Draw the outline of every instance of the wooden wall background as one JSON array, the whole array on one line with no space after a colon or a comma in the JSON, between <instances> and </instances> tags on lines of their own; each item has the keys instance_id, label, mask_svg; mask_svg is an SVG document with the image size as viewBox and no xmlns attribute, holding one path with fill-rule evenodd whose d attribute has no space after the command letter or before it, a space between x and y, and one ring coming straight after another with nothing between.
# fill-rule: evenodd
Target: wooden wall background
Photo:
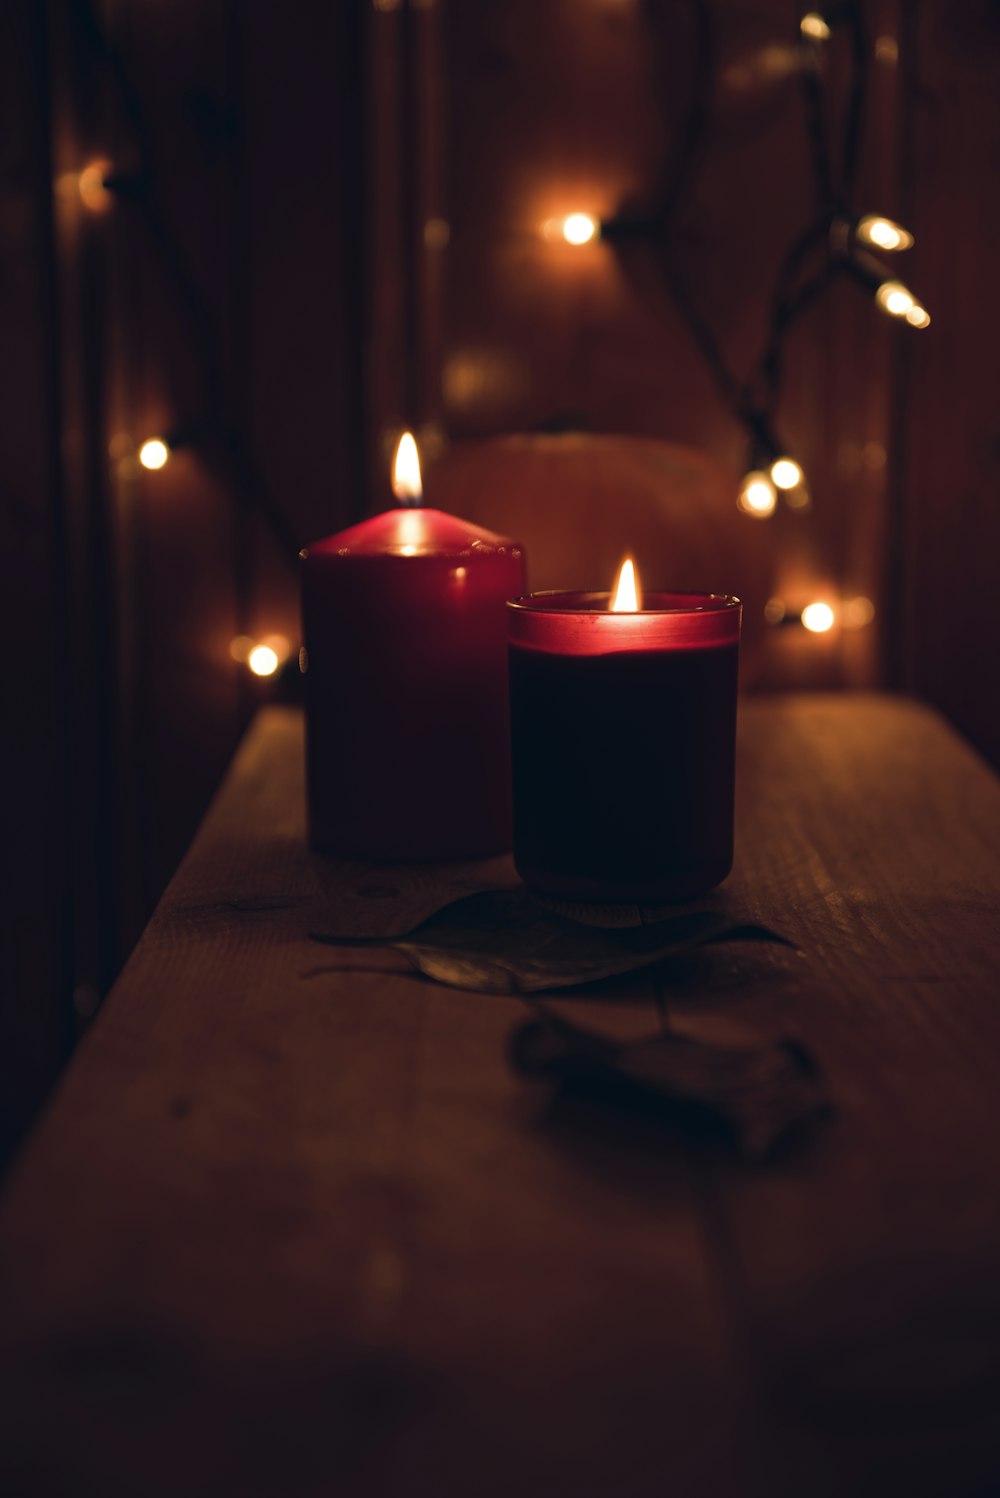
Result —
<instances>
[{"instance_id":1,"label":"wooden wall background","mask_svg":"<svg viewBox=\"0 0 1000 1498\"><path fill-rule=\"evenodd\" d=\"M601 244L577 253L539 238L540 220L578 208L600 213L641 197L676 129L690 80L690 6L679 0L348 0L283 7L274 0L12 0L0 10L0 254L3 637L7 645L0 1137L23 1129L136 937L256 704L295 687L254 681L229 653L235 635L297 634L294 549L385 502L386 453L402 423L421 427L430 457L445 444L560 426L660 437L704 450L738 481L745 445L638 248L625 258ZM998 550L997 197L999 16L991 0L870 0L871 86L863 185L868 205L903 219L918 237L904 270L935 318L923 336L887 325L857 288L841 284L802 321L792 344L780 423L811 479L814 507L770 521L777 592L873 598L873 626L818 639L775 630L763 684L902 685L938 704L988 755L1000 760L991 569ZM760 339L764 288L810 194L795 60L798 8L788 0L717 0L718 71L709 130L677 237L692 292L717 320L734 366L744 366ZM198 438L158 474L139 470L132 454L144 435L187 430ZM88 212L78 191L82 167L109 159L123 185L106 213Z\"/></svg>"}]
</instances>

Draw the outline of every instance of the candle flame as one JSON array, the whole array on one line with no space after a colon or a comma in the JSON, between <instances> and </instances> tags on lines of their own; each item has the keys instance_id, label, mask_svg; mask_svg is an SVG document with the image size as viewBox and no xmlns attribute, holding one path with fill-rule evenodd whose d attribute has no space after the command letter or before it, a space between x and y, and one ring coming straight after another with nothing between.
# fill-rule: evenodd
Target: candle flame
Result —
<instances>
[{"instance_id":1,"label":"candle flame","mask_svg":"<svg viewBox=\"0 0 1000 1498\"><path fill-rule=\"evenodd\" d=\"M413 434L407 431L402 434L396 449L393 465L392 486L395 497L403 504L418 505L422 499L422 484L418 451Z\"/></svg>"},{"instance_id":2,"label":"candle flame","mask_svg":"<svg viewBox=\"0 0 1000 1498\"><path fill-rule=\"evenodd\" d=\"M632 558L627 558L623 563L619 573L613 600L610 607L612 612L639 612L642 607L642 599L641 590Z\"/></svg>"}]
</instances>

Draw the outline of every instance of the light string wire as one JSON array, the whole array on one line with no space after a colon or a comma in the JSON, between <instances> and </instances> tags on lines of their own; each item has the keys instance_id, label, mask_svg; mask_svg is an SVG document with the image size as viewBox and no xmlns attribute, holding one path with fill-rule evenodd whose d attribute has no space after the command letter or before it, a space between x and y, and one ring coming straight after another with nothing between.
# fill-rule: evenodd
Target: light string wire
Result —
<instances>
[{"instance_id":1,"label":"light string wire","mask_svg":"<svg viewBox=\"0 0 1000 1498\"><path fill-rule=\"evenodd\" d=\"M175 426L174 446L187 440L203 443L208 459L215 458L244 514L255 510L272 535L285 562L294 569L300 544L290 523L264 477L244 430L226 411L223 344L214 311L178 241L157 207L151 190L157 176L152 133L137 90L122 57L98 19L90 0L77 0L74 7L80 31L112 81L123 116L132 137L136 166L126 172L113 171L104 178L104 185L120 201L131 206L142 225L159 264L192 331L202 385L201 408L196 416Z\"/></svg>"},{"instance_id":2,"label":"light string wire","mask_svg":"<svg viewBox=\"0 0 1000 1498\"><path fill-rule=\"evenodd\" d=\"M763 459L770 463L786 451L775 431L787 345L792 329L840 275L848 273L872 291L893 278L879 261L857 250L855 227L858 221L853 205L862 153L869 75L869 37L859 0L844 0L823 12L829 29L823 42L809 37L801 26L797 42L806 130L816 203L814 215L793 240L780 263L771 292L768 326L764 344L745 379L733 368L718 332L691 292L674 247L676 221L695 184L697 164L710 118L712 90L717 71L713 9L707 0L691 0L688 8L693 32L692 87L688 106L648 212L634 218L625 214L601 224L601 236L610 241L644 238L652 245L664 287L712 377L723 402L748 433L751 470ZM848 36L850 69L838 153L833 151L827 121L829 101L823 75L822 53L840 29ZM667 79L664 0L657 0L647 8L657 46L658 89L665 92Z\"/></svg>"}]
</instances>

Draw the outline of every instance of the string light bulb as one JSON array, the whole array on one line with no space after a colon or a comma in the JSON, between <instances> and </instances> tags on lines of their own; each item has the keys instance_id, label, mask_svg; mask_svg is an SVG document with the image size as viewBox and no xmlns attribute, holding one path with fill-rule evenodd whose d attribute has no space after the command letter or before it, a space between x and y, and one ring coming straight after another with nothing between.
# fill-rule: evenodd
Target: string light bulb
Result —
<instances>
[{"instance_id":1,"label":"string light bulb","mask_svg":"<svg viewBox=\"0 0 1000 1498\"><path fill-rule=\"evenodd\" d=\"M85 207L91 212L97 214L106 213L113 204L114 196L107 185L107 180L113 172L112 162L102 159L89 163L79 174L77 185L80 197Z\"/></svg>"},{"instance_id":2,"label":"string light bulb","mask_svg":"<svg viewBox=\"0 0 1000 1498\"><path fill-rule=\"evenodd\" d=\"M809 631L813 633L826 633L832 628L836 617L833 608L825 601L814 601L804 607L801 614L801 623Z\"/></svg>"},{"instance_id":3,"label":"string light bulb","mask_svg":"<svg viewBox=\"0 0 1000 1498\"><path fill-rule=\"evenodd\" d=\"M855 250L844 262L846 269L864 285L873 291L876 303L884 313L898 320L904 320L914 327L920 329L928 327L931 321L930 315L906 285L899 279L886 276L884 267L872 256L861 250Z\"/></svg>"},{"instance_id":4,"label":"string light bulb","mask_svg":"<svg viewBox=\"0 0 1000 1498\"><path fill-rule=\"evenodd\" d=\"M818 600L808 604L800 610L789 610L781 598L772 596L764 607L764 617L771 626L801 626L812 633L828 633L838 621L845 629L858 630L870 625L875 616L875 606L868 597L858 596L840 602L835 606L825 601Z\"/></svg>"},{"instance_id":5,"label":"string light bulb","mask_svg":"<svg viewBox=\"0 0 1000 1498\"><path fill-rule=\"evenodd\" d=\"M597 237L600 231L600 222L592 215L581 212L574 212L563 218L560 226L562 238L570 245L579 246L589 243Z\"/></svg>"},{"instance_id":6,"label":"string light bulb","mask_svg":"<svg viewBox=\"0 0 1000 1498\"><path fill-rule=\"evenodd\" d=\"M775 486L769 474L761 470L753 470L745 475L738 496L738 506L743 512L763 520L773 514L777 503L777 494Z\"/></svg>"},{"instance_id":7,"label":"string light bulb","mask_svg":"<svg viewBox=\"0 0 1000 1498\"><path fill-rule=\"evenodd\" d=\"M266 644L257 644L247 654L247 665L252 673L260 677L268 677L274 675L280 664L280 660L276 651L270 646Z\"/></svg>"},{"instance_id":8,"label":"string light bulb","mask_svg":"<svg viewBox=\"0 0 1000 1498\"><path fill-rule=\"evenodd\" d=\"M914 328L923 329L930 325L931 319L929 314L904 284L897 280L887 280L882 282L876 291L875 298L877 303L888 315L898 319L903 319Z\"/></svg>"},{"instance_id":9,"label":"string light bulb","mask_svg":"<svg viewBox=\"0 0 1000 1498\"><path fill-rule=\"evenodd\" d=\"M769 472L772 483L779 489L785 491L794 489L803 482L804 474L800 465L793 459L787 456L779 456L771 465Z\"/></svg>"},{"instance_id":10,"label":"string light bulb","mask_svg":"<svg viewBox=\"0 0 1000 1498\"><path fill-rule=\"evenodd\" d=\"M158 437L154 437L145 440L139 448L138 459L141 465L147 470L154 471L162 469L168 461L170 456L170 447L166 441Z\"/></svg>"},{"instance_id":11,"label":"string light bulb","mask_svg":"<svg viewBox=\"0 0 1000 1498\"><path fill-rule=\"evenodd\" d=\"M887 279L880 284L875 293L875 299L880 308L894 318L907 318L916 305L916 299L902 282L892 279Z\"/></svg>"},{"instance_id":12,"label":"string light bulb","mask_svg":"<svg viewBox=\"0 0 1000 1498\"><path fill-rule=\"evenodd\" d=\"M290 653L290 643L285 635L275 634L256 640L246 635L240 635L231 642L230 653L233 659L246 666L253 675L263 678L274 676L285 663Z\"/></svg>"},{"instance_id":13,"label":"string light bulb","mask_svg":"<svg viewBox=\"0 0 1000 1498\"><path fill-rule=\"evenodd\" d=\"M889 253L895 253L909 249L914 244L914 235L899 224L881 215L864 215L859 219L855 230L857 238L862 242Z\"/></svg>"},{"instance_id":14,"label":"string light bulb","mask_svg":"<svg viewBox=\"0 0 1000 1498\"><path fill-rule=\"evenodd\" d=\"M819 12L808 12L800 19L800 31L802 36L812 41L825 41L829 39L831 34L830 28L827 22Z\"/></svg>"}]
</instances>

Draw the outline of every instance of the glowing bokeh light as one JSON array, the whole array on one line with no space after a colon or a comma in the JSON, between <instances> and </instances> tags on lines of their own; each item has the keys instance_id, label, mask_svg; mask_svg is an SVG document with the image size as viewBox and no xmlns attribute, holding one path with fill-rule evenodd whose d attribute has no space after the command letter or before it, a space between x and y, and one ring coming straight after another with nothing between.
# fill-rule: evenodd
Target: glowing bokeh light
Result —
<instances>
[{"instance_id":1,"label":"glowing bokeh light","mask_svg":"<svg viewBox=\"0 0 1000 1498\"><path fill-rule=\"evenodd\" d=\"M632 558L627 558L623 563L618 576L613 600L610 607L612 612L638 612L642 606L641 590Z\"/></svg>"},{"instance_id":2,"label":"glowing bokeh light","mask_svg":"<svg viewBox=\"0 0 1000 1498\"><path fill-rule=\"evenodd\" d=\"M915 302L906 314L906 320L912 326L919 329L924 329L930 325L931 319L929 314L921 304Z\"/></svg>"},{"instance_id":3,"label":"glowing bokeh light","mask_svg":"<svg viewBox=\"0 0 1000 1498\"><path fill-rule=\"evenodd\" d=\"M793 459L786 457L780 457L773 462L770 469L770 479L776 487L782 490L789 490L794 488L802 482L804 476L801 466Z\"/></svg>"},{"instance_id":4,"label":"glowing bokeh light","mask_svg":"<svg viewBox=\"0 0 1000 1498\"><path fill-rule=\"evenodd\" d=\"M450 225L447 220L437 217L431 217L424 224L424 244L431 249L444 249L449 243L451 234Z\"/></svg>"},{"instance_id":5,"label":"glowing bokeh light","mask_svg":"<svg viewBox=\"0 0 1000 1498\"><path fill-rule=\"evenodd\" d=\"M278 654L270 645L260 644L253 647L247 655L247 665L252 673L261 677L267 677L276 673L280 663Z\"/></svg>"},{"instance_id":6,"label":"glowing bokeh light","mask_svg":"<svg viewBox=\"0 0 1000 1498\"><path fill-rule=\"evenodd\" d=\"M97 160L87 165L79 174L78 187L80 197L85 207L92 213L103 213L109 210L114 200L113 194L105 184L113 169L111 162L104 160Z\"/></svg>"},{"instance_id":7,"label":"glowing bokeh light","mask_svg":"<svg viewBox=\"0 0 1000 1498\"><path fill-rule=\"evenodd\" d=\"M592 241L597 235L599 231L599 223L597 219L586 213L576 212L565 217L562 221L561 228L562 236L567 243L576 246L581 246Z\"/></svg>"},{"instance_id":8,"label":"glowing bokeh light","mask_svg":"<svg viewBox=\"0 0 1000 1498\"><path fill-rule=\"evenodd\" d=\"M160 438L151 438L143 442L139 450L138 456L140 464L148 470L155 471L163 468L169 459L170 451L168 444Z\"/></svg>"},{"instance_id":9,"label":"glowing bokeh light","mask_svg":"<svg viewBox=\"0 0 1000 1498\"><path fill-rule=\"evenodd\" d=\"M914 236L900 225L889 219L876 215L865 215L858 221L856 232L859 239L886 252L897 252L910 248L914 242Z\"/></svg>"},{"instance_id":10,"label":"glowing bokeh light","mask_svg":"<svg viewBox=\"0 0 1000 1498\"><path fill-rule=\"evenodd\" d=\"M843 605L841 613L842 622L845 627L851 629L857 629L865 627L871 623L875 615L875 609L872 600L865 596L859 596L846 601Z\"/></svg>"},{"instance_id":11,"label":"glowing bokeh light","mask_svg":"<svg viewBox=\"0 0 1000 1498\"><path fill-rule=\"evenodd\" d=\"M809 604L802 610L801 621L804 627L812 633L825 633L831 629L835 621L834 611L828 603L821 601L816 601Z\"/></svg>"},{"instance_id":12,"label":"glowing bokeh light","mask_svg":"<svg viewBox=\"0 0 1000 1498\"><path fill-rule=\"evenodd\" d=\"M876 292L876 302L888 315L898 318L906 318L916 305L913 295L904 284L896 280L888 280L881 283Z\"/></svg>"},{"instance_id":13,"label":"glowing bokeh light","mask_svg":"<svg viewBox=\"0 0 1000 1498\"><path fill-rule=\"evenodd\" d=\"M757 518L766 518L775 512L777 497L775 487L767 473L757 470L749 473L745 476L738 496L738 506L744 512Z\"/></svg>"},{"instance_id":14,"label":"glowing bokeh light","mask_svg":"<svg viewBox=\"0 0 1000 1498\"><path fill-rule=\"evenodd\" d=\"M814 12L809 12L802 17L800 23L801 34L809 39L821 41L828 40L831 34L829 25L820 13Z\"/></svg>"}]
</instances>

